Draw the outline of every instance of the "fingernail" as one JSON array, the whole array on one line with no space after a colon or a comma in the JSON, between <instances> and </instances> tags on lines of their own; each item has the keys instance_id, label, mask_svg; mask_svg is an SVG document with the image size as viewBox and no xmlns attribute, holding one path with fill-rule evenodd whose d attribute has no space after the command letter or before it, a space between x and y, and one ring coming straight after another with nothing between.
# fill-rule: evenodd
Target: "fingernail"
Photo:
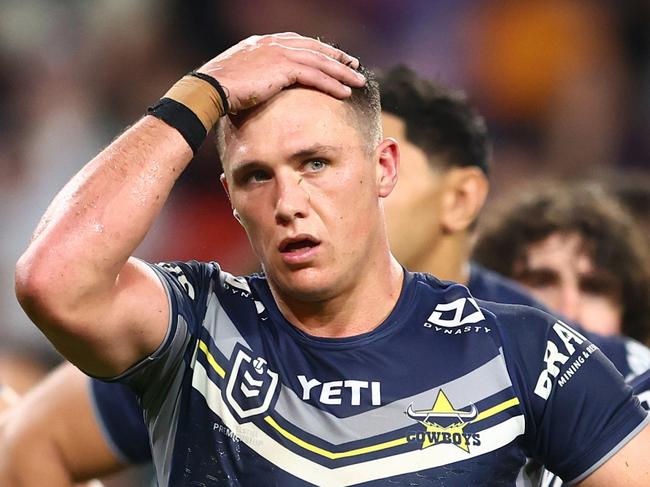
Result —
<instances>
[{"instance_id":1,"label":"fingernail","mask_svg":"<svg viewBox=\"0 0 650 487\"><path fill-rule=\"evenodd\" d=\"M357 78L361 81L366 82L366 79L364 75L358 72L356 72Z\"/></svg>"}]
</instances>

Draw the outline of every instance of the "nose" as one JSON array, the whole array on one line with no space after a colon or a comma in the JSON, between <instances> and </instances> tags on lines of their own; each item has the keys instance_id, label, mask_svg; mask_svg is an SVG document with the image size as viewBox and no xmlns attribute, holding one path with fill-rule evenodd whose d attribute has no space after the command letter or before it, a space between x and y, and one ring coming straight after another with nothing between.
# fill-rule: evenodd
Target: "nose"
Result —
<instances>
[{"instance_id":1,"label":"nose","mask_svg":"<svg viewBox=\"0 0 650 487\"><path fill-rule=\"evenodd\" d=\"M276 176L277 186L277 190L275 212L276 221L281 224L287 224L292 222L298 218L305 218L308 214L309 210L310 198L308 190L306 189L302 179L299 175L291 173Z\"/></svg>"},{"instance_id":2,"label":"nose","mask_svg":"<svg viewBox=\"0 0 650 487\"><path fill-rule=\"evenodd\" d=\"M577 282L562 282L559 291L559 308L562 315L568 319L573 321L577 321L580 315L581 301L581 291Z\"/></svg>"}]
</instances>

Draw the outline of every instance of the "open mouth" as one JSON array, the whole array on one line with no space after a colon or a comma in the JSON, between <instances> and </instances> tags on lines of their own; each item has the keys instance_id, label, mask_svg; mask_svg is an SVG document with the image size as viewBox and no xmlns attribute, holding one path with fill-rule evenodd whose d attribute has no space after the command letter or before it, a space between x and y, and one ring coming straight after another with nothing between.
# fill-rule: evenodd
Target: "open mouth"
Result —
<instances>
[{"instance_id":1,"label":"open mouth","mask_svg":"<svg viewBox=\"0 0 650 487\"><path fill-rule=\"evenodd\" d=\"M297 253L304 251L306 251L319 245L321 243L310 236L297 236L299 237L286 239L282 241L279 247L280 252L284 254Z\"/></svg>"}]
</instances>

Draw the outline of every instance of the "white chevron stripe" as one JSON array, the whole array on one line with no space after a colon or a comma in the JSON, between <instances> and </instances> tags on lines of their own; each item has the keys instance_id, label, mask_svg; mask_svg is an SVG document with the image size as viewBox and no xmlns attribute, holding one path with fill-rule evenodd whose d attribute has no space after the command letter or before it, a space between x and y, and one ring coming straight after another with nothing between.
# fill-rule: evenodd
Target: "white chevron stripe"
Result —
<instances>
[{"instance_id":1,"label":"white chevron stripe","mask_svg":"<svg viewBox=\"0 0 650 487\"><path fill-rule=\"evenodd\" d=\"M521 414L480 432L481 446L473 446L471 452L467 453L453 445L437 445L424 449L407 452L387 457L331 469L298 455L281 444L251 422L239 424L223 401L220 390L208 377L202 363L195 361L192 386L204 396L210 408L239 439L258 454L278 467L299 478L317 485L336 486L346 486L446 465L488 453L508 444L525 431L525 420Z\"/></svg>"}]
</instances>

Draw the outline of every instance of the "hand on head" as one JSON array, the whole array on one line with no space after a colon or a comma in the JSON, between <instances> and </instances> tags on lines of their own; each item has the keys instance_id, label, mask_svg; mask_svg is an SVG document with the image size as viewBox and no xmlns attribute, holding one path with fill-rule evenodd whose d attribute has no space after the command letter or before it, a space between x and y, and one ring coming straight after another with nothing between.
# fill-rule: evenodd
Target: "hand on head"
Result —
<instances>
[{"instance_id":1,"label":"hand on head","mask_svg":"<svg viewBox=\"0 0 650 487\"><path fill-rule=\"evenodd\" d=\"M299 84L315 88L337 98L347 98L351 93L351 87L362 87L366 80L361 74L354 70L360 66L357 59L334 47L314 39L290 32L263 36L253 36L246 39L220 54L197 70L218 80L226 91L231 112L235 113L266 101L283 89L294 84Z\"/></svg>"}]
</instances>

